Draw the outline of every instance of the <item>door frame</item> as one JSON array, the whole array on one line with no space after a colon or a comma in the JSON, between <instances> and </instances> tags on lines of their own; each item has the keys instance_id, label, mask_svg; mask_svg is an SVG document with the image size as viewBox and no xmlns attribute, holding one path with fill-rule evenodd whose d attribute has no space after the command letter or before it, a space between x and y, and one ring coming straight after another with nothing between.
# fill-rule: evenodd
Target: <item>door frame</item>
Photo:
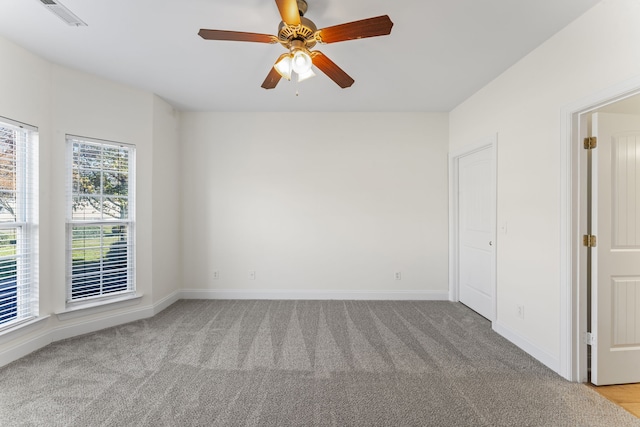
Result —
<instances>
[{"instance_id":1,"label":"door frame","mask_svg":"<svg viewBox=\"0 0 640 427\"><path fill-rule=\"evenodd\" d=\"M459 160L463 157L485 149L489 149L492 161L491 174L491 203L492 233L494 245L491 262L491 270L493 293L491 316L490 321L495 322L497 318L497 290L496 265L497 243L496 239L497 191L497 134L479 140L474 143L449 153L449 280L449 301L459 302L459 229L459 206L458 199L459 177Z\"/></svg>"},{"instance_id":2,"label":"door frame","mask_svg":"<svg viewBox=\"0 0 640 427\"><path fill-rule=\"evenodd\" d=\"M640 93L640 76L600 91L566 106L561 112L560 171L560 290L560 347L559 374L570 381L586 382L588 377L587 364L587 346L586 342L587 318L586 251L582 250L581 234L585 234L586 218L586 200L582 193L586 175L586 155L581 140L587 130L587 115L602 107L622 100Z\"/></svg>"}]
</instances>

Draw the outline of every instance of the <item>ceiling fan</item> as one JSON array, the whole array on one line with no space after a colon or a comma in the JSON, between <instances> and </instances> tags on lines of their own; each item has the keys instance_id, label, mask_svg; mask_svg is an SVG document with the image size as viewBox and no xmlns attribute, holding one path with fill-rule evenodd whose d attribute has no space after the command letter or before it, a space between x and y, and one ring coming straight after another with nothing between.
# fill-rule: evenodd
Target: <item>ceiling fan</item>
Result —
<instances>
[{"instance_id":1,"label":"ceiling fan","mask_svg":"<svg viewBox=\"0 0 640 427\"><path fill-rule=\"evenodd\" d=\"M370 37L381 36L390 34L393 24L388 15L379 16L329 27L318 30L315 24L304 16L308 8L307 2L303 0L275 0L282 19L279 27L277 36L265 34L221 30L201 29L198 34L204 39L266 43L280 43L288 52L281 55L276 62L267 76L261 87L268 89L274 89L282 77L291 80L292 72L298 75L298 82L313 76L312 65L319 69L343 89L349 87L354 83L353 79L324 54L316 50L309 50L319 43L325 44Z\"/></svg>"}]
</instances>

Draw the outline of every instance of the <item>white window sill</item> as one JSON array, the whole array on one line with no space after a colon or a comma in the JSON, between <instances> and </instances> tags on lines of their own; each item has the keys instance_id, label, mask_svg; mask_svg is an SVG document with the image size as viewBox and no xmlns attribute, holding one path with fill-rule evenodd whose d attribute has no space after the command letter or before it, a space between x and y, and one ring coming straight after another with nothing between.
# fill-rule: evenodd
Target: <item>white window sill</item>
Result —
<instances>
[{"instance_id":1,"label":"white window sill","mask_svg":"<svg viewBox=\"0 0 640 427\"><path fill-rule=\"evenodd\" d=\"M39 329L45 325L50 316L46 315L48 316L37 317L24 322L20 322L12 326L7 328L0 331L0 345L22 336Z\"/></svg>"},{"instance_id":2,"label":"white window sill","mask_svg":"<svg viewBox=\"0 0 640 427\"><path fill-rule=\"evenodd\" d=\"M102 312L109 311L120 308L127 307L139 304L142 298L143 294L129 294L123 296L93 301L73 303L67 305L67 309L61 312L55 313L59 320L64 321Z\"/></svg>"}]
</instances>

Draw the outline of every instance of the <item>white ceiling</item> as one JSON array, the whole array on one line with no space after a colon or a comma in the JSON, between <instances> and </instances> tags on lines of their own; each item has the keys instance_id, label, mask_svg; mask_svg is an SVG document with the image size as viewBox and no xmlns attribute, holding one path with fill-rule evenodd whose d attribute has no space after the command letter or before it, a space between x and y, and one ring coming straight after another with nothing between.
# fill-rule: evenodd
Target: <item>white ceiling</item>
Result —
<instances>
[{"instance_id":1,"label":"white ceiling","mask_svg":"<svg viewBox=\"0 0 640 427\"><path fill-rule=\"evenodd\" d=\"M449 111L595 4L599 0L308 0L309 9L306 16L320 28L380 15L388 14L394 23L392 35L316 46L356 80L352 88L342 89L318 71L317 77L299 84L282 80L274 90L265 90L260 87L275 60L284 50L280 45L204 40L196 35L200 28L218 29L275 34L280 20L274 0L59 0L87 23L88 27L70 27L44 7L39 0L1 0L0 5L0 35L51 61L156 93L180 109L204 111Z\"/></svg>"}]
</instances>

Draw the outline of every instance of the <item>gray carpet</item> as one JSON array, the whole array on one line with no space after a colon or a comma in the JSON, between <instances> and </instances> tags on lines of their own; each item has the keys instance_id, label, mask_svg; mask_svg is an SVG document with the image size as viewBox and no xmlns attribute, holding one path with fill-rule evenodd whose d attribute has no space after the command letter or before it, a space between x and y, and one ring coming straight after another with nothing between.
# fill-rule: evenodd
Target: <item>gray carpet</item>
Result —
<instances>
[{"instance_id":1,"label":"gray carpet","mask_svg":"<svg viewBox=\"0 0 640 427\"><path fill-rule=\"evenodd\" d=\"M580 384L568 383L492 331L487 321L458 303L443 302L245 301L191 301L180 301L153 318L116 327L54 344L0 369L0 425L5 426L383 426L640 426L640 420Z\"/></svg>"}]
</instances>

